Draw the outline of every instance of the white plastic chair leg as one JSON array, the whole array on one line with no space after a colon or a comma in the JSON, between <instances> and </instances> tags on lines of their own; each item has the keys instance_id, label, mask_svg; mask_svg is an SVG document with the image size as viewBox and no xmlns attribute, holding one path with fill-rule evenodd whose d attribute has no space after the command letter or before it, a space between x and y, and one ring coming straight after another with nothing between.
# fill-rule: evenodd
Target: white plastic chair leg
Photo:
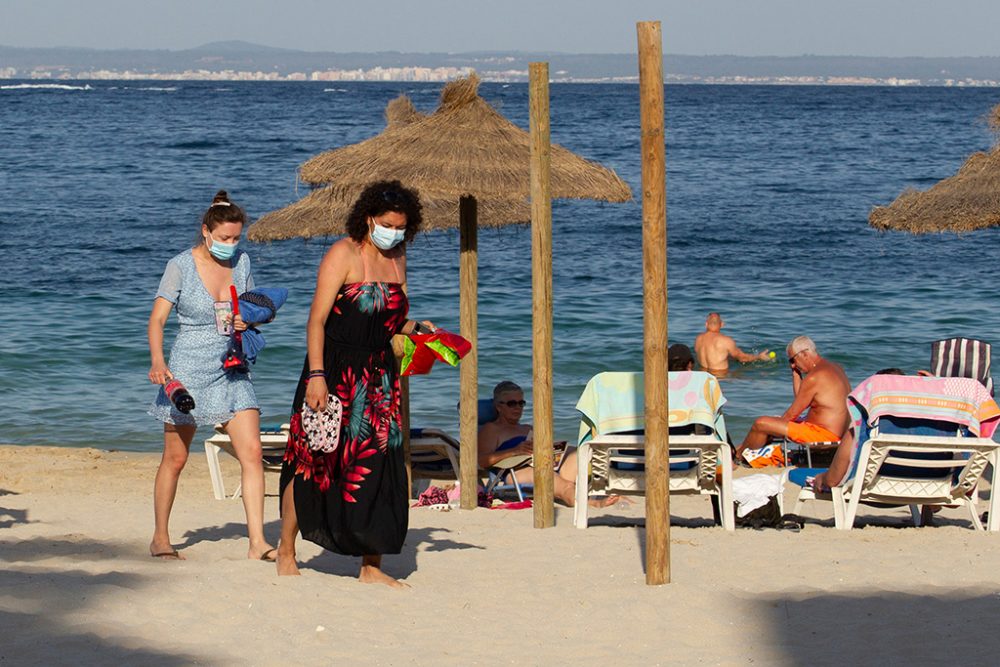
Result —
<instances>
[{"instance_id":1,"label":"white plastic chair leg","mask_svg":"<svg viewBox=\"0 0 1000 667\"><path fill-rule=\"evenodd\" d=\"M722 476L720 492L718 499L720 506L720 516L724 530L735 531L735 514L732 484L732 463L731 450L726 443L720 449L720 462L722 470Z\"/></svg>"},{"instance_id":2,"label":"white plastic chair leg","mask_svg":"<svg viewBox=\"0 0 1000 667\"><path fill-rule=\"evenodd\" d=\"M786 466L782 471L779 477L780 477L781 492L777 496L777 501L779 509L779 512L783 517L785 513L784 506L784 495L786 484L788 480L789 471L787 465L787 458L786 461Z\"/></svg>"},{"instance_id":3,"label":"white plastic chair leg","mask_svg":"<svg viewBox=\"0 0 1000 667\"><path fill-rule=\"evenodd\" d=\"M834 512L835 528L842 530L850 530L851 526L847 525L847 502L844 496L844 492L843 487L832 487L831 492Z\"/></svg>"},{"instance_id":4,"label":"white plastic chair leg","mask_svg":"<svg viewBox=\"0 0 1000 667\"><path fill-rule=\"evenodd\" d=\"M214 496L216 500L223 500L226 496L221 471L219 455L221 448L214 444L206 440L204 445Z\"/></svg>"},{"instance_id":5,"label":"white plastic chair leg","mask_svg":"<svg viewBox=\"0 0 1000 667\"><path fill-rule=\"evenodd\" d=\"M985 527L979 517L978 513L978 509L977 505L973 502L969 502L967 505L970 511L970 515L973 526L977 531L984 531Z\"/></svg>"},{"instance_id":6,"label":"white plastic chair leg","mask_svg":"<svg viewBox=\"0 0 1000 667\"><path fill-rule=\"evenodd\" d=\"M994 532L1000 531L1000 487L997 486L1000 482L1000 462L998 453L994 452L991 464L992 470L990 496L988 506L988 521L987 530Z\"/></svg>"},{"instance_id":7,"label":"white plastic chair leg","mask_svg":"<svg viewBox=\"0 0 1000 667\"><path fill-rule=\"evenodd\" d=\"M908 507L910 511L913 523L915 527L919 527L923 524L921 514L921 510L919 506L911 503Z\"/></svg>"}]
</instances>

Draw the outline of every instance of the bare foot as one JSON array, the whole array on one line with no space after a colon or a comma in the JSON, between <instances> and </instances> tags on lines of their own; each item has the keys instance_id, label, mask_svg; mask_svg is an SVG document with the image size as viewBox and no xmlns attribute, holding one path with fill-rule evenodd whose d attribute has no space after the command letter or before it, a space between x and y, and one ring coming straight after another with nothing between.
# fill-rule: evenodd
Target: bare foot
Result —
<instances>
[{"instance_id":1,"label":"bare foot","mask_svg":"<svg viewBox=\"0 0 1000 667\"><path fill-rule=\"evenodd\" d=\"M155 540L149 544L150 556L163 560L187 560L180 552L173 548L169 542L161 543Z\"/></svg>"},{"instance_id":2,"label":"bare foot","mask_svg":"<svg viewBox=\"0 0 1000 667\"><path fill-rule=\"evenodd\" d=\"M391 577L382 571L380 568L368 565L362 565L358 579L361 583L374 584L384 584L390 587L400 589L408 589L412 587L408 584L400 581Z\"/></svg>"},{"instance_id":3,"label":"bare foot","mask_svg":"<svg viewBox=\"0 0 1000 667\"><path fill-rule=\"evenodd\" d=\"M300 572L296 560L294 553L284 553L277 549L275 558L277 573L280 576L300 576Z\"/></svg>"},{"instance_id":4,"label":"bare foot","mask_svg":"<svg viewBox=\"0 0 1000 667\"><path fill-rule=\"evenodd\" d=\"M623 496L610 495L600 498L589 499L588 503L590 507L599 508L607 507L615 504L622 500Z\"/></svg>"},{"instance_id":5,"label":"bare foot","mask_svg":"<svg viewBox=\"0 0 1000 667\"><path fill-rule=\"evenodd\" d=\"M269 562L275 562L277 549L274 548L265 542L262 547L255 549L252 546L248 552L247 558L251 560L259 560Z\"/></svg>"}]
</instances>

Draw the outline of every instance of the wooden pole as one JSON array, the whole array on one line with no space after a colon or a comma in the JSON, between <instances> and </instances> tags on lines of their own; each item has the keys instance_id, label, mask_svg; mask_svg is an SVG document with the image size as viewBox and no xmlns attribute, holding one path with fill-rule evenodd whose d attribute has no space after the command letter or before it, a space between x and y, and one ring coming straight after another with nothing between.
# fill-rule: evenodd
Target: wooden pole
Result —
<instances>
[{"instance_id":1,"label":"wooden pole","mask_svg":"<svg viewBox=\"0 0 1000 667\"><path fill-rule=\"evenodd\" d=\"M545 528L554 526L554 488L552 378L552 236L550 177L550 128L548 62L534 62L529 64L530 79L529 98L531 148L530 176L532 245L533 385L534 528Z\"/></svg>"},{"instance_id":2,"label":"wooden pole","mask_svg":"<svg viewBox=\"0 0 1000 667\"><path fill-rule=\"evenodd\" d=\"M669 464L667 347L668 340L666 194L664 116L661 25L659 21L637 23L639 62L643 214L644 332L646 477L646 585L657 585L670 583Z\"/></svg>"},{"instance_id":3,"label":"wooden pole","mask_svg":"<svg viewBox=\"0 0 1000 667\"><path fill-rule=\"evenodd\" d=\"M462 509L476 509L478 502L478 458L477 453L478 377L477 320L478 262L477 237L477 202L474 197L462 196L460 203L460 332L473 346L460 365L460 478L461 486L460 505Z\"/></svg>"}]
</instances>

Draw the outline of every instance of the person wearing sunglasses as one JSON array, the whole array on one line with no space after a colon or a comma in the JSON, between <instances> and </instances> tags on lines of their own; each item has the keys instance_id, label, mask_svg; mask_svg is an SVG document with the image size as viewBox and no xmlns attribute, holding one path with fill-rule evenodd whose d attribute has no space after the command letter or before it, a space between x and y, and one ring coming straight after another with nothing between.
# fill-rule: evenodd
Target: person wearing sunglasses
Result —
<instances>
[{"instance_id":1,"label":"person wearing sunglasses","mask_svg":"<svg viewBox=\"0 0 1000 667\"><path fill-rule=\"evenodd\" d=\"M478 438L478 466L483 469L491 468L501 461L516 456L530 456L533 452L532 426L520 423L526 404L522 388L508 379L496 385L493 392L493 402L497 415L496 419L481 426ZM576 449L566 453L554 471L554 498L571 508L575 503L576 477ZM515 476L519 484L532 484L535 472L529 463L509 470L503 474ZM596 507L603 507L619 502L620 496L608 496L598 499L591 499L590 504Z\"/></svg>"},{"instance_id":2,"label":"person wearing sunglasses","mask_svg":"<svg viewBox=\"0 0 1000 667\"><path fill-rule=\"evenodd\" d=\"M736 452L738 461L746 449L760 449L773 438L786 437L798 443L836 442L840 441L849 423L849 418L846 400L851 388L849 380L841 366L820 356L814 343L808 336L799 336L792 340L786 348L789 366L791 370L794 399L791 405L780 417L763 416L756 419L746 437ZM804 411L806 416L799 419Z\"/></svg>"}]
</instances>

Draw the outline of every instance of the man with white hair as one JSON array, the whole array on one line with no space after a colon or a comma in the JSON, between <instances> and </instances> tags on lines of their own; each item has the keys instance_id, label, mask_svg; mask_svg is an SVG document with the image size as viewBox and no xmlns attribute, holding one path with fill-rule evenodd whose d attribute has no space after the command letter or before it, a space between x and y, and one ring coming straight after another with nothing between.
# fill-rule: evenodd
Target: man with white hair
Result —
<instances>
[{"instance_id":1,"label":"man with white hair","mask_svg":"<svg viewBox=\"0 0 1000 667\"><path fill-rule=\"evenodd\" d=\"M840 440L849 423L846 399L851 389L849 381L841 366L820 356L813 341L808 336L798 336L789 343L786 349L791 368L794 399L790 407L779 417L765 416L757 418L737 452L738 460L745 449L757 449L765 445L774 437L786 437L798 443L835 442ZM799 419L800 415L807 410L804 418Z\"/></svg>"}]
</instances>

